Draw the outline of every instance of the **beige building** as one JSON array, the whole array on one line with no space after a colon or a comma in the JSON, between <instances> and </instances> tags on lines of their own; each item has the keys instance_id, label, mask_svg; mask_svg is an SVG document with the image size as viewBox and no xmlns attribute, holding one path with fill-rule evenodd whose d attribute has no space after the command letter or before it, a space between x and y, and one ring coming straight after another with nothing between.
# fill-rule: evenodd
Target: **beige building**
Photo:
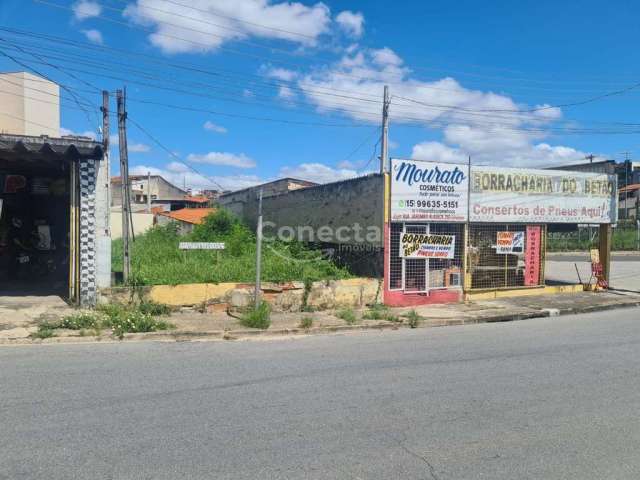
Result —
<instances>
[{"instance_id":1,"label":"beige building","mask_svg":"<svg viewBox=\"0 0 640 480\"><path fill-rule=\"evenodd\" d=\"M45 135L51 137L60 137L60 97L58 85L45 79L26 72L0 73L0 133L7 134L30 136L38 136Z\"/></svg>"}]
</instances>

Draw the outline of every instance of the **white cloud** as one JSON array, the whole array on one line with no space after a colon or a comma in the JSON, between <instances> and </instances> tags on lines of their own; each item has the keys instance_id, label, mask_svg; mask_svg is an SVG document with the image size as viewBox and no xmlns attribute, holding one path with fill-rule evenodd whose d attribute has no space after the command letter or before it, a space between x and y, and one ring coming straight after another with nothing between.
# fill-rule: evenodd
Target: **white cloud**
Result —
<instances>
[{"instance_id":1,"label":"white cloud","mask_svg":"<svg viewBox=\"0 0 640 480\"><path fill-rule=\"evenodd\" d=\"M339 13L336 17L336 21L342 30L349 35L357 38L361 36L363 32L364 22L364 16L359 12L354 12L346 10Z\"/></svg>"},{"instance_id":2,"label":"white cloud","mask_svg":"<svg viewBox=\"0 0 640 480\"><path fill-rule=\"evenodd\" d=\"M188 5L158 0L137 0L125 9L124 16L135 22L156 29L149 37L151 43L166 53L195 52L212 52L226 42L254 37L285 40L303 46L312 46L316 44L320 35L327 33L331 22L329 8L320 2L308 7L298 2L283 2L273 3L268 0L201 0L195 1L200 11L196 12Z\"/></svg>"},{"instance_id":3,"label":"white cloud","mask_svg":"<svg viewBox=\"0 0 640 480\"><path fill-rule=\"evenodd\" d=\"M224 127L207 120L204 124L203 127L205 130L215 132L215 133L226 134L228 130Z\"/></svg>"},{"instance_id":4,"label":"white cloud","mask_svg":"<svg viewBox=\"0 0 640 480\"><path fill-rule=\"evenodd\" d=\"M147 144L131 141L129 138L127 141L128 153L147 153L151 151L151 147ZM118 134L111 134L109 138L111 148L116 149L119 145L119 138Z\"/></svg>"},{"instance_id":5,"label":"white cloud","mask_svg":"<svg viewBox=\"0 0 640 480\"><path fill-rule=\"evenodd\" d=\"M181 163L173 162L162 168L151 166L141 165L133 166L130 170L130 174L135 175L146 175L148 171L153 175L160 175L168 181L181 188L186 184L187 187L195 190L202 189L219 189L221 185L225 190L236 190L256 185L263 182L261 178L255 175L204 176L194 172L186 167L180 168Z\"/></svg>"},{"instance_id":6,"label":"white cloud","mask_svg":"<svg viewBox=\"0 0 640 480\"><path fill-rule=\"evenodd\" d=\"M278 90L278 97L284 100L289 100L294 99L296 95L295 94L290 87L286 86L280 86Z\"/></svg>"},{"instance_id":7,"label":"white cloud","mask_svg":"<svg viewBox=\"0 0 640 480\"><path fill-rule=\"evenodd\" d=\"M277 67L263 66L260 71L267 77L287 82L289 82L297 78L298 74L297 72L288 69Z\"/></svg>"},{"instance_id":8,"label":"white cloud","mask_svg":"<svg viewBox=\"0 0 640 480\"><path fill-rule=\"evenodd\" d=\"M222 152L210 152L205 154L189 154L186 158L191 162L211 165L230 166L240 168L253 168L256 166L256 162L251 158L247 156L243 153L237 154Z\"/></svg>"},{"instance_id":9,"label":"white cloud","mask_svg":"<svg viewBox=\"0 0 640 480\"><path fill-rule=\"evenodd\" d=\"M417 144L413 147L412 154L412 158L418 160L453 162L465 162L466 157L463 153L456 149L435 141L428 141Z\"/></svg>"},{"instance_id":10,"label":"white cloud","mask_svg":"<svg viewBox=\"0 0 640 480\"><path fill-rule=\"evenodd\" d=\"M468 89L453 78L447 77L432 81L417 80L400 57L389 48L374 49L353 48L332 66L300 75L297 84L303 89L308 100L314 104L320 113L338 112L359 122L377 124L380 120L379 106L375 104L368 106L362 100L342 98L338 101L319 92L337 90L358 92L360 98L381 98L384 85L390 85L392 99L390 117L392 124L417 123L428 129L442 132L442 142L423 142L415 145L412 153L415 158L466 162L469 154L474 162L498 165L545 166L581 161L585 152L566 146L553 146L544 140L550 135L550 126L563 118L561 109L545 104L531 106L517 103L507 95Z\"/></svg>"},{"instance_id":11,"label":"white cloud","mask_svg":"<svg viewBox=\"0 0 640 480\"><path fill-rule=\"evenodd\" d=\"M127 142L127 146L128 152L137 153L147 153L151 150L150 146L142 143L131 143Z\"/></svg>"},{"instance_id":12,"label":"white cloud","mask_svg":"<svg viewBox=\"0 0 640 480\"><path fill-rule=\"evenodd\" d=\"M328 183L351 178L363 175L363 173L351 168L333 168L321 163L305 163L292 167L286 166L281 168L279 174L282 177L291 177L321 183Z\"/></svg>"},{"instance_id":13,"label":"white cloud","mask_svg":"<svg viewBox=\"0 0 640 480\"><path fill-rule=\"evenodd\" d=\"M97 133L93 131L90 131L76 132L72 130L62 127L60 127L60 135L61 137L66 136L72 136L87 137L92 139L93 140L97 140Z\"/></svg>"},{"instance_id":14,"label":"white cloud","mask_svg":"<svg viewBox=\"0 0 640 480\"><path fill-rule=\"evenodd\" d=\"M95 44L102 45L104 44L103 37L100 31L95 29L91 29L87 30L82 30L82 32L90 42Z\"/></svg>"},{"instance_id":15,"label":"white cloud","mask_svg":"<svg viewBox=\"0 0 640 480\"><path fill-rule=\"evenodd\" d=\"M90 18L99 16L102 11L102 7L98 2L89 0L79 0L72 5L72 10L76 19L80 21Z\"/></svg>"}]
</instances>

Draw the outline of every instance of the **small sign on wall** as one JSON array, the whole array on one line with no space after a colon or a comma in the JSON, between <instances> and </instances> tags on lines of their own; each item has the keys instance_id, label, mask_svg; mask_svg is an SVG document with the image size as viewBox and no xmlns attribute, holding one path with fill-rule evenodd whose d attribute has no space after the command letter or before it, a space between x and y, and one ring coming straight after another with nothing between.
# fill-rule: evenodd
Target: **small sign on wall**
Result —
<instances>
[{"instance_id":1,"label":"small sign on wall","mask_svg":"<svg viewBox=\"0 0 640 480\"><path fill-rule=\"evenodd\" d=\"M179 250L225 250L225 242L179 242Z\"/></svg>"},{"instance_id":2,"label":"small sign on wall","mask_svg":"<svg viewBox=\"0 0 640 480\"><path fill-rule=\"evenodd\" d=\"M524 253L524 244L525 232L517 232L497 231L496 247L496 254L519 254Z\"/></svg>"},{"instance_id":3,"label":"small sign on wall","mask_svg":"<svg viewBox=\"0 0 640 480\"><path fill-rule=\"evenodd\" d=\"M400 251L400 256L403 258L426 259L430 258L449 259L453 259L455 250L455 235L439 235L421 234L405 233L401 236Z\"/></svg>"}]
</instances>

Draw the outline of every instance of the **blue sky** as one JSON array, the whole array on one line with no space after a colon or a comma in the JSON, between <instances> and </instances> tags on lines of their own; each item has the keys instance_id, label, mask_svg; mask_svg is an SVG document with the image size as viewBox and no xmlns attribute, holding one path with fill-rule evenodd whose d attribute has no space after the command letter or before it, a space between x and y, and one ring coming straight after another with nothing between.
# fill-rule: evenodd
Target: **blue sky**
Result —
<instances>
[{"instance_id":1,"label":"blue sky","mask_svg":"<svg viewBox=\"0 0 640 480\"><path fill-rule=\"evenodd\" d=\"M1 0L0 28L18 28L21 32L0 31L0 50L64 85L84 104L96 107L102 102L94 87L112 90L127 85L129 116L175 154L171 156L131 123L129 133L131 171L161 173L177 183L185 182L195 188L239 188L285 175L325 182L355 176L377 168L380 102L384 83L391 85L391 156L454 161L470 155L475 163L539 167L579 162L587 153L620 160L623 150L639 154L637 116L640 88L592 101L600 95L629 88L640 80L637 44L640 5L634 2L603 2L411 1L400 2L368 1L287 2L260 0ZM62 127L74 133L97 132L96 115L81 111L68 90L62 90ZM3 55L0 70L25 70ZM585 101L582 105L555 107Z\"/></svg>"}]
</instances>

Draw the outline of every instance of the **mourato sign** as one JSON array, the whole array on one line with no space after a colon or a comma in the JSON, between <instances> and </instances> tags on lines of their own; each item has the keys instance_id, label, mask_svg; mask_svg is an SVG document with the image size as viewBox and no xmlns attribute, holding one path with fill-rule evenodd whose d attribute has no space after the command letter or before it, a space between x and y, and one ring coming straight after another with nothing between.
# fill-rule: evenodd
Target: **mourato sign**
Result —
<instances>
[{"instance_id":1,"label":"mourato sign","mask_svg":"<svg viewBox=\"0 0 640 480\"><path fill-rule=\"evenodd\" d=\"M455 222L466 221L468 209L467 199L468 195L468 166L464 164L454 164L395 159L391 160L391 217L393 221L409 221L434 222L438 221Z\"/></svg>"},{"instance_id":2,"label":"mourato sign","mask_svg":"<svg viewBox=\"0 0 640 480\"><path fill-rule=\"evenodd\" d=\"M460 164L393 159L391 163L391 220L406 222L462 222L467 221L493 223L566 223L599 224L615 223L617 219L617 183L614 175L568 171L475 166Z\"/></svg>"}]
</instances>

